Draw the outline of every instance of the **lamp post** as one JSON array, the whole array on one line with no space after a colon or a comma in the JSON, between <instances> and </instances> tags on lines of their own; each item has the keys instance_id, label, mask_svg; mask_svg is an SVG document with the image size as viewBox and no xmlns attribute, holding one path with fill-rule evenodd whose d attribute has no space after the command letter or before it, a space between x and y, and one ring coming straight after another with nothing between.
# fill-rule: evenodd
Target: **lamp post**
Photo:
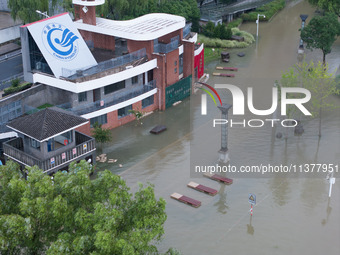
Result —
<instances>
[{"instance_id":1,"label":"lamp post","mask_svg":"<svg viewBox=\"0 0 340 255\"><path fill-rule=\"evenodd\" d=\"M228 137L227 124L223 124L225 125L221 125L221 148L218 152L219 156L219 161L223 163L228 163L229 159L228 147L227 145L228 141ZM223 104L223 105L218 107L221 111L221 119L228 120L228 112L232 105L228 104Z\"/></svg>"},{"instance_id":2,"label":"lamp post","mask_svg":"<svg viewBox=\"0 0 340 255\"><path fill-rule=\"evenodd\" d=\"M301 31L302 31L305 25L306 20L308 17L308 15L302 14L300 16L302 22L301 27ZM303 40L300 37L300 43L298 51L299 54L303 54L304 52Z\"/></svg>"},{"instance_id":3,"label":"lamp post","mask_svg":"<svg viewBox=\"0 0 340 255\"><path fill-rule=\"evenodd\" d=\"M37 13L42 15L46 17L47 18L51 17L47 15L47 10L46 12L42 12L38 10L36 10Z\"/></svg>"},{"instance_id":4,"label":"lamp post","mask_svg":"<svg viewBox=\"0 0 340 255\"><path fill-rule=\"evenodd\" d=\"M265 15L259 14L257 14L257 18L256 22L257 26L257 34L256 35L258 39L259 25L259 17L261 16L265 18Z\"/></svg>"}]
</instances>

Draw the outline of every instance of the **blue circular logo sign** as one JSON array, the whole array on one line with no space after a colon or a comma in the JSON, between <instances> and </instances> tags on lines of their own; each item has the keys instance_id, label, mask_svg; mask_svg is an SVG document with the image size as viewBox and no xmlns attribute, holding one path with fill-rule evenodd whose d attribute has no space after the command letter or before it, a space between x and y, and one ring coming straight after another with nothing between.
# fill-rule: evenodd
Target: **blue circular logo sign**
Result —
<instances>
[{"instance_id":1,"label":"blue circular logo sign","mask_svg":"<svg viewBox=\"0 0 340 255\"><path fill-rule=\"evenodd\" d=\"M50 23L44 27L42 34L42 40L45 47L49 53L57 59L64 61L70 61L76 57L79 51L78 42L79 37L77 36L62 24L54 23Z\"/></svg>"}]
</instances>

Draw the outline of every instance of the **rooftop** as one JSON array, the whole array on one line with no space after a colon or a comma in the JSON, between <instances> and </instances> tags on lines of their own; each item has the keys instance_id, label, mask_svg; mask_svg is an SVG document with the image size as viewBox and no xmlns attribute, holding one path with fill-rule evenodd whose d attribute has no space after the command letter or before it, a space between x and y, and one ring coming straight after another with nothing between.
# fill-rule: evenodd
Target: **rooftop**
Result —
<instances>
[{"instance_id":1,"label":"rooftop","mask_svg":"<svg viewBox=\"0 0 340 255\"><path fill-rule=\"evenodd\" d=\"M144 41L153 40L180 29L184 28L185 24L185 18L180 16L168 14L160 13L152 13L131 20L123 21L119 21L106 19L97 17L96 20L96 26L87 24L84 24L82 20L75 21L75 24L78 29L119 37L132 40L140 41Z\"/></svg>"},{"instance_id":2,"label":"rooftop","mask_svg":"<svg viewBox=\"0 0 340 255\"><path fill-rule=\"evenodd\" d=\"M7 126L15 131L19 132L37 140L42 142L68 131L74 129L87 123L88 121L84 118L75 115L70 112L54 107L50 108L46 108L33 114L20 117L14 120L7 124Z\"/></svg>"}]
</instances>

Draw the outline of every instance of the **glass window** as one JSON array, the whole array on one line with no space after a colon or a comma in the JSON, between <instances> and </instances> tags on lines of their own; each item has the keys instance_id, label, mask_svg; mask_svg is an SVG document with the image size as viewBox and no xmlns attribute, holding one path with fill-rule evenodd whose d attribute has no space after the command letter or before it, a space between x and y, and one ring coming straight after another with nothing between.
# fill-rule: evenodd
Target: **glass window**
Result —
<instances>
[{"instance_id":1,"label":"glass window","mask_svg":"<svg viewBox=\"0 0 340 255\"><path fill-rule=\"evenodd\" d=\"M39 149L40 151L40 142L37 141L37 140L30 138L30 143L31 147L36 148L34 149Z\"/></svg>"},{"instance_id":2,"label":"glass window","mask_svg":"<svg viewBox=\"0 0 340 255\"><path fill-rule=\"evenodd\" d=\"M86 92L82 92L78 94L78 102L83 102L87 101L87 92L85 91Z\"/></svg>"},{"instance_id":3,"label":"glass window","mask_svg":"<svg viewBox=\"0 0 340 255\"><path fill-rule=\"evenodd\" d=\"M71 130L48 140L47 147L48 152L53 151L68 145L73 142L73 130Z\"/></svg>"},{"instance_id":4,"label":"glass window","mask_svg":"<svg viewBox=\"0 0 340 255\"><path fill-rule=\"evenodd\" d=\"M179 57L179 74L182 74L183 72L183 55L182 53Z\"/></svg>"},{"instance_id":5,"label":"glass window","mask_svg":"<svg viewBox=\"0 0 340 255\"><path fill-rule=\"evenodd\" d=\"M138 75L134 77L132 77L132 84L134 84L138 83Z\"/></svg>"},{"instance_id":6,"label":"glass window","mask_svg":"<svg viewBox=\"0 0 340 255\"><path fill-rule=\"evenodd\" d=\"M177 59L174 63L175 66L177 66Z\"/></svg>"},{"instance_id":7,"label":"glass window","mask_svg":"<svg viewBox=\"0 0 340 255\"><path fill-rule=\"evenodd\" d=\"M121 81L104 87L104 94L106 95L114 92L125 88L125 80L123 81Z\"/></svg>"},{"instance_id":8,"label":"glass window","mask_svg":"<svg viewBox=\"0 0 340 255\"><path fill-rule=\"evenodd\" d=\"M103 114L105 115L98 116L90 119L90 125L92 128L95 123L101 124L99 125L106 124L107 122L107 114Z\"/></svg>"},{"instance_id":9,"label":"glass window","mask_svg":"<svg viewBox=\"0 0 340 255\"><path fill-rule=\"evenodd\" d=\"M177 68L175 68L174 71L174 73L177 73Z\"/></svg>"},{"instance_id":10,"label":"glass window","mask_svg":"<svg viewBox=\"0 0 340 255\"><path fill-rule=\"evenodd\" d=\"M151 96L142 100L142 108L144 108L153 104L154 104L154 95Z\"/></svg>"},{"instance_id":11,"label":"glass window","mask_svg":"<svg viewBox=\"0 0 340 255\"><path fill-rule=\"evenodd\" d=\"M132 114L128 111L131 110L132 110L132 105L129 105L129 106L122 108L118 110L118 119L119 119L126 116Z\"/></svg>"},{"instance_id":12,"label":"glass window","mask_svg":"<svg viewBox=\"0 0 340 255\"><path fill-rule=\"evenodd\" d=\"M48 140L47 144L47 148L48 152L54 151L55 149L55 145L54 138L52 138Z\"/></svg>"}]
</instances>

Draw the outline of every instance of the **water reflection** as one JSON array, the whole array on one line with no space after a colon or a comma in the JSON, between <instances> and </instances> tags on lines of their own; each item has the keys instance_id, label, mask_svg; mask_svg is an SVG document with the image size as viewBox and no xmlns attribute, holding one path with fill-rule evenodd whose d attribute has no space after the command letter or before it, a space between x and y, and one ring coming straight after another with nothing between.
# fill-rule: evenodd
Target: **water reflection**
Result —
<instances>
[{"instance_id":1,"label":"water reflection","mask_svg":"<svg viewBox=\"0 0 340 255\"><path fill-rule=\"evenodd\" d=\"M220 184L220 188L218 193L219 199L214 205L216 208L217 206L217 211L222 214L226 214L229 208L227 201L227 192L225 191L226 187L226 185L224 184Z\"/></svg>"},{"instance_id":2,"label":"water reflection","mask_svg":"<svg viewBox=\"0 0 340 255\"><path fill-rule=\"evenodd\" d=\"M325 226L329 219L330 214L332 210L332 207L330 207L330 198L328 198L327 206L326 211L326 218L324 219L322 219L321 223L324 227Z\"/></svg>"},{"instance_id":3,"label":"water reflection","mask_svg":"<svg viewBox=\"0 0 340 255\"><path fill-rule=\"evenodd\" d=\"M250 220L248 225L247 223L247 233L251 235L254 235L254 227L252 225L252 215L250 215Z\"/></svg>"}]
</instances>

